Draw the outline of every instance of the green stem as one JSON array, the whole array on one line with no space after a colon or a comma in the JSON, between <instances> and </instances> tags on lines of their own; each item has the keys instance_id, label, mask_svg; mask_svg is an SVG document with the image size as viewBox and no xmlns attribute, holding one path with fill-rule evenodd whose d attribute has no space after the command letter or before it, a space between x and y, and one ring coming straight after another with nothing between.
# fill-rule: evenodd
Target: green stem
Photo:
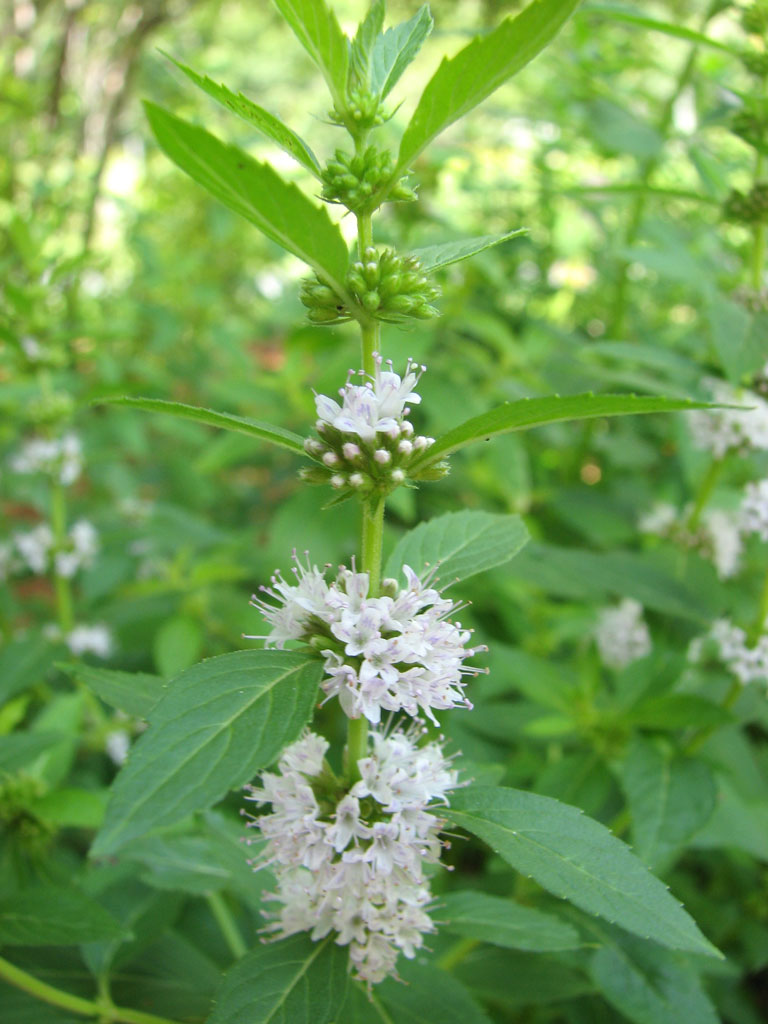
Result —
<instances>
[{"instance_id":1,"label":"green stem","mask_svg":"<svg viewBox=\"0 0 768 1024\"><path fill-rule=\"evenodd\" d=\"M234 958L239 960L247 953L248 949L243 939L236 922L225 900L219 892L210 891L205 894L207 903Z\"/></svg>"},{"instance_id":2,"label":"green stem","mask_svg":"<svg viewBox=\"0 0 768 1024\"><path fill-rule=\"evenodd\" d=\"M750 643L755 644L763 633L768 615L768 570L765 576L758 608L758 611L749 634Z\"/></svg>"},{"instance_id":3,"label":"green stem","mask_svg":"<svg viewBox=\"0 0 768 1024\"><path fill-rule=\"evenodd\" d=\"M660 136L665 136L672 122L676 102L687 85L693 72L698 54L698 46L693 46L679 73L673 89L665 102L657 127ZM610 320L610 336L618 338L624 334L627 305L628 271L631 261L623 260L619 266L616 288ZM640 192L633 202L623 240L623 246L628 247L635 243L643 218L648 196L648 192ZM660 153L640 162L639 174L640 182L647 185L662 160ZM705 14L699 30L703 32L709 21L717 11L718 3L713 3Z\"/></svg>"},{"instance_id":4,"label":"green stem","mask_svg":"<svg viewBox=\"0 0 768 1024\"><path fill-rule=\"evenodd\" d=\"M54 987L38 979L12 964L4 959L0 958L0 978L17 988L48 1004L88 1017L94 1017L117 1024L178 1024L170 1019L126 1008L115 1006L109 1002L98 1002L81 998Z\"/></svg>"},{"instance_id":5,"label":"green stem","mask_svg":"<svg viewBox=\"0 0 768 1024\"><path fill-rule=\"evenodd\" d=\"M759 222L754 225L754 232L751 265L752 288L758 292L762 287L765 250L765 223ZM759 151L756 155L754 178L755 185L759 183L764 173L764 155Z\"/></svg>"},{"instance_id":6,"label":"green stem","mask_svg":"<svg viewBox=\"0 0 768 1024\"><path fill-rule=\"evenodd\" d=\"M57 481L52 485L51 498L51 526L54 543L54 555L65 548L67 541L67 518L65 492L64 486ZM72 596L69 578L61 575L57 572L54 561L53 577L56 599L57 618L60 629L65 636L72 630L74 623Z\"/></svg>"},{"instance_id":7,"label":"green stem","mask_svg":"<svg viewBox=\"0 0 768 1024\"><path fill-rule=\"evenodd\" d=\"M705 727L692 737L690 741L683 748L685 753L692 754L698 751L710 737L720 726L720 724ZM722 702L721 707L725 710L730 710L736 702L743 689L743 684L737 679L733 679L731 685Z\"/></svg>"},{"instance_id":8,"label":"green stem","mask_svg":"<svg viewBox=\"0 0 768 1024\"><path fill-rule=\"evenodd\" d=\"M724 458L716 458L712 461L706 474L702 480L697 493L693 508L686 524L687 530L692 531L697 529L700 523L702 515L718 481L725 462Z\"/></svg>"},{"instance_id":9,"label":"green stem","mask_svg":"<svg viewBox=\"0 0 768 1024\"><path fill-rule=\"evenodd\" d=\"M448 949L437 961L437 966L443 970L450 971L462 961L471 952L480 944L479 940L469 938L465 938L460 940Z\"/></svg>"}]
</instances>

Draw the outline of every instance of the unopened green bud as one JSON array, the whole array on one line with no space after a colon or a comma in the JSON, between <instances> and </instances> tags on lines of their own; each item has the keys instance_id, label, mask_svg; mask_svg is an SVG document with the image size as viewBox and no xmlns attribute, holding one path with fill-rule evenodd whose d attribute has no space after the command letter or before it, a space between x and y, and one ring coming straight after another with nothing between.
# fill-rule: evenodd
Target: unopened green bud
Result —
<instances>
[{"instance_id":1,"label":"unopened green bud","mask_svg":"<svg viewBox=\"0 0 768 1024\"><path fill-rule=\"evenodd\" d=\"M361 297L361 302L365 309L370 312L375 312L381 304L379 294L375 291L367 291Z\"/></svg>"}]
</instances>

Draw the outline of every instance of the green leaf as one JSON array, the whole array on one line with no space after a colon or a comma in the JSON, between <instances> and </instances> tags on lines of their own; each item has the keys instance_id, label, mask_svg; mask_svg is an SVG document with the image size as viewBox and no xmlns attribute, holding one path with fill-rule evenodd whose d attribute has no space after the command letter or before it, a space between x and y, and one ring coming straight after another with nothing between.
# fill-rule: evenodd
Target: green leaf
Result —
<instances>
[{"instance_id":1,"label":"green leaf","mask_svg":"<svg viewBox=\"0 0 768 1024\"><path fill-rule=\"evenodd\" d=\"M384 0L373 0L365 17L359 25L358 30L352 42L350 52L350 87L360 86L370 90L371 72L371 59L374 46L381 32L385 16L385 5Z\"/></svg>"},{"instance_id":2,"label":"green leaf","mask_svg":"<svg viewBox=\"0 0 768 1024\"><path fill-rule=\"evenodd\" d=\"M0 736L0 773L5 772L11 774L23 768L27 768L42 755L65 738L63 733L45 732L26 732Z\"/></svg>"},{"instance_id":3,"label":"green leaf","mask_svg":"<svg viewBox=\"0 0 768 1024\"><path fill-rule=\"evenodd\" d=\"M150 711L159 698L164 682L161 677L144 673L134 673L103 668L99 666L73 664L59 664L59 668L82 682L108 705L138 718L147 718Z\"/></svg>"},{"instance_id":4,"label":"green leaf","mask_svg":"<svg viewBox=\"0 0 768 1024\"><path fill-rule=\"evenodd\" d=\"M104 826L97 837L92 853L99 856L114 852L127 842L159 826L171 824L196 811L206 809L234 788L242 786L253 774L273 761L285 745L293 741L310 718L322 672L321 663L308 655L285 651L253 650L221 655L195 665L167 684L162 696L149 715L150 726L133 747L127 763L115 780Z\"/></svg>"},{"instance_id":5,"label":"green leaf","mask_svg":"<svg viewBox=\"0 0 768 1024\"><path fill-rule=\"evenodd\" d=\"M478 998L494 1006L503 1007L515 1022L531 1015L530 1011L521 1015L521 1008L577 999L592 991L594 987L579 969L565 964L555 957L484 946L474 950L455 969L456 974ZM582 1018L583 1024L596 1024L587 1016Z\"/></svg>"},{"instance_id":6,"label":"green leaf","mask_svg":"<svg viewBox=\"0 0 768 1024\"><path fill-rule=\"evenodd\" d=\"M215 1009L205 1024L330 1024L339 1020L338 1011L344 1000L348 982L348 950L335 944L331 936L314 943L304 933L280 941L258 946L247 954L226 976L215 998Z\"/></svg>"},{"instance_id":7,"label":"green leaf","mask_svg":"<svg viewBox=\"0 0 768 1024\"><path fill-rule=\"evenodd\" d=\"M260 440L264 440L298 454L306 456L301 436L277 426L251 419L176 402L150 398L121 396L112 398L99 398L98 403L137 408L152 412L159 412L191 420L215 427L240 433Z\"/></svg>"},{"instance_id":8,"label":"green leaf","mask_svg":"<svg viewBox=\"0 0 768 1024\"><path fill-rule=\"evenodd\" d=\"M197 74L194 70L165 54L192 82L215 100L235 113L275 143L315 176L320 177L320 165L313 152L303 140L276 117L241 94L235 94L222 84L218 84L208 77Z\"/></svg>"},{"instance_id":9,"label":"green leaf","mask_svg":"<svg viewBox=\"0 0 768 1024\"><path fill-rule=\"evenodd\" d=\"M621 782L626 794L631 815L633 847L638 856L654 870L664 870L689 839L707 823L715 808L717 789L710 767L700 759L673 757L667 749L645 738L635 737L631 744L621 770Z\"/></svg>"},{"instance_id":10,"label":"green leaf","mask_svg":"<svg viewBox=\"0 0 768 1024\"><path fill-rule=\"evenodd\" d=\"M682 957L673 955L657 946L611 930L617 937L596 951L590 959L590 975L605 999L617 1010L635 1024L718 1024L720 1019L694 970Z\"/></svg>"},{"instance_id":11,"label":"green leaf","mask_svg":"<svg viewBox=\"0 0 768 1024\"><path fill-rule=\"evenodd\" d=\"M739 48L725 44L706 35L681 25L639 15L628 8L621 8L606 4L591 3L581 8L580 14L602 14L614 19L656 31L700 45L706 46L738 56L740 52Z\"/></svg>"},{"instance_id":12,"label":"green leaf","mask_svg":"<svg viewBox=\"0 0 768 1024\"><path fill-rule=\"evenodd\" d=\"M532 543L522 552L510 571L547 592L569 597L590 597L604 601L609 595L633 597L646 607L672 615L699 622L708 621L712 619L711 594L692 589L689 585L674 578L665 568L651 563L647 554L628 551L597 552L576 548L566 548L548 544ZM674 698L673 704L682 698L684 703L705 704L710 710L709 719L718 712L711 703L694 695L667 695L666 700ZM662 717L649 708L646 712L657 720ZM722 721L723 713L721 709L719 715Z\"/></svg>"},{"instance_id":13,"label":"green leaf","mask_svg":"<svg viewBox=\"0 0 768 1024\"><path fill-rule=\"evenodd\" d=\"M744 376L753 373L765 360L765 346L756 341L752 332L753 317L744 307L722 295L714 294L707 305L707 316L710 335L722 367L731 383L737 385L741 383Z\"/></svg>"},{"instance_id":14,"label":"green leaf","mask_svg":"<svg viewBox=\"0 0 768 1024\"><path fill-rule=\"evenodd\" d=\"M413 470L420 470L476 441L485 440L511 431L524 430L557 422L601 417L690 410L715 407L710 403L685 399L670 399L652 396L620 395L597 395L587 393L578 395L529 398L507 403L464 422L437 440L422 457L414 462Z\"/></svg>"},{"instance_id":15,"label":"green leaf","mask_svg":"<svg viewBox=\"0 0 768 1024\"><path fill-rule=\"evenodd\" d=\"M731 718L730 712L700 695L683 693L672 693L644 700L631 709L627 715L629 721L636 726L667 731L685 728L710 728L726 724Z\"/></svg>"},{"instance_id":16,"label":"green leaf","mask_svg":"<svg viewBox=\"0 0 768 1024\"><path fill-rule=\"evenodd\" d=\"M425 89L401 140L397 169L401 171L409 165L431 140L487 97L536 56L553 38L578 5L579 0L533 0L519 16L505 19L493 32L476 38L452 58L443 60Z\"/></svg>"},{"instance_id":17,"label":"green leaf","mask_svg":"<svg viewBox=\"0 0 768 1024\"><path fill-rule=\"evenodd\" d=\"M413 60L432 30L433 21L428 5L424 4L411 19L389 29L378 37L374 45L371 61L371 89L383 98L387 96L407 67Z\"/></svg>"},{"instance_id":18,"label":"green leaf","mask_svg":"<svg viewBox=\"0 0 768 1024\"><path fill-rule=\"evenodd\" d=\"M481 838L518 871L532 878L555 895L568 899L589 913L605 918L629 931L654 940L667 947L719 957L719 952L701 934L695 923L659 880L655 878L629 848L599 823L585 816L579 809L536 794L505 788L471 787L456 793L446 814L457 824Z\"/></svg>"},{"instance_id":19,"label":"green leaf","mask_svg":"<svg viewBox=\"0 0 768 1024\"><path fill-rule=\"evenodd\" d=\"M390 978L375 988L375 995L383 1004L389 1016L382 1017L382 1024L436 1024L491 1024L490 1019L463 984L451 975L431 965L406 960L398 964L398 973L405 984Z\"/></svg>"},{"instance_id":20,"label":"green leaf","mask_svg":"<svg viewBox=\"0 0 768 1024\"><path fill-rule=\"evenodd\" d=\"M538 952L568 950L578 948L583 944L577 931L569 924L552 915L517 903L510 899L498 897L481 892L462 891L445 895L441 899L440 917L445 920L444 928L453 933L470 938L508 948Z\"/></svg>"},{"instance_id":21,"label":"green leaf","mask_svg":"<svg viewBox=\"0 0 768 1024\"><path fill-rule=\"evenodd\" d=\"M476 574L505 563L514 557L529 539L527 530L520 516L495 514L477 510L466 510L445 514L420 524L400 539L386 564L385 575L392 577L398 577L402 566L408 564L418 575L424 571L425 566L439 567L439 579L445 584L468 578Z\"/></svg>"},{"instance_id":22,"label":"green leaf","mask_svg":"<svg viewBox=\"0 0 768 1024\"><path fill-rule=\"evenodd\" d=\"M107 789L91 790L73 787L68 787L50 792L32 802L31 809L34 814L49 823L64 827L98 829L103 822L108 796Z\"/></svg>"},{"instance_id":23,"label":"green leaf","mask_svg":"<svg viewBox=\"0 0 768 1024\"><path fill-rule=\"evenodd\" d=\"M346 91L349 59L349 44L339 25L334 13L323 0L274 0L276 6L326 80L334 100L338 104L343 103Z\"/></svg>"},{"instance_id":24,"label":"green leaf","mask_svg":"<svg viewBox=\"0 0 768 1024\"><path fill-rule=\"evenodd\" d=\"M344 283L348 261L347 246L338 228L331 220L326 210L313 204L295 185L287 183L268 164L256 161L237 147L225 144L204 129L178 118L152 103L145 102L147 117L160 146L171 160L229 208L254 224L269 238L308 264L342 296L346 297Z\"/></svg>"},{"instance_id":25,"label":"green leaf","mask_svg":"<svg viewBox=\"0 0 768 1024\"><path fill-rule=\"evenodd\" d=\"M37 637L32 637L22 640L12 641L0 647L0 704L4 703L20 692L40 682L59 652L55 646Z\"/></svg>"},{"instance_id":26,"label":"green leaf","mask_svg":"<svg viewBox=\"0 0 768 1024\"><path fill-rule=\"evenodd\" d=\"M121 925L99 904L72 886L58 887L47 885L23 890L7 898L0 899L0 944L32 946L53 945L71 945L116 937L124 931Z\"/></svg>"},{"instance_id":27,"label":"green leaf","mask_svg":"<svg viewBox=\"0 0 768 1024\"><path fill-rule=\"evenodd\" d=\"M427 247L413 251L410 255L419 261L423 270L429 272L464 260L508 240L528 233L528 229L524 228L501 234L481 236Z\"/></svg>"},{"instance_id":28,"label":"green leaf","mask_svg":"<svg viewBox=\"0 0 768 1024\"><path fill-rule=\"evenodd\" d=\"M202 652L203 640L202 630L198 621L187 616L174 616L162 623L153 640L153 657L160 675L166 677L175 676L198 660Z\"/></svg>"}]
</instances>

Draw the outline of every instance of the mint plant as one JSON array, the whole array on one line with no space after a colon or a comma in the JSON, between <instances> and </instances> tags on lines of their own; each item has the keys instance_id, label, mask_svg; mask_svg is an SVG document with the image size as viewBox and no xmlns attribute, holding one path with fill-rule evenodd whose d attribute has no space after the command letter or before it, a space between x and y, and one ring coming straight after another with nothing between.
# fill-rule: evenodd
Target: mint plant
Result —
<instances>
[{"instance_id":1,"label":"mint plant","mask_svg":"<svg viewBox=\"0 0 768 1024\"><path fill-rule=\"evenodd\" d=\"M312 195L283 179L274 168L149 102L149 123L166 154L209 192L309 267L299 295L316 329L347 323L359 334L359 357L350 345L351 374L335 396L315 395L317 419L306 437L260 420L158 399L124 398L120 403L219 427L283 448L302 460L302 480L323 489L326 518L341 501L356 502L361 530L343 567L322 567L323 551L291 556L253 603L269 628L260 647L223 654L187 668L156 692L145 678L109 671L85 673L93 691L149 723L117 777L90 856L115 870L150 847L168 854L171 876L201 888L232 956L208 1022L451 1020L488 1021L486 1012L453 973L482 941L534 951L575 951L596 937L606 951L617 933L656 959L686 953L717 961L720 955L665 886L612 831L567 803L472 774L438 732L447 715L472 715L473 682L485 644L458 620L463 604L445 591L516 556L528 538L520 517L459 509L418 525L383 559L387 502L398 488L440 486L455 452L482 440L561 421L704 408L709 403L621 394L554 396L509 402L466 420L436 439L417 432L422 366L417 354L403 368L388 362L386 332L438 316L440 270L511 239L518 229L401 253L378 243L377 218L383 205L417 201L413 162L445 128L467 114L541 52L575 10L576 0L538 0L439 64L392 153L382 140L393 132L393 92L433 25L426 6L405 23L385 29L385 3L374 0L351 41L324 0L275 0L280 13L322 73L331 95L327 118L349 137L324 165L297 134L248 98L178 65L191 81L287 152L317 182ZM163 1017L115 1005L109 990L118 925L97 900L98 890L69 907L71 928L101 984L95 1000L59 991L8 961L0 961L0 978L60 1008L107 1021L168 1024ZM187 856L216 870L214 838L228 834L229 820L211 808L244 790L253 876L239 891L268 894L265 933L244 938L230 906L209 877L190 883ZM448 845L448 827L472 835L515 871L571 906L565 913L455 885L442 902L432 888ZM12 900L6 934L23 945L25 920L40 920L42 897L31 893ZM626 607L633 649L607 654L621 668L647 649L635 606ZM352 255L328 207L343 207L357 222L357 248ZM441 921L459 937L428 963L428 941L439 942ZM510 920L527 936L513 945Z\"/></svg>"}]
</instances>

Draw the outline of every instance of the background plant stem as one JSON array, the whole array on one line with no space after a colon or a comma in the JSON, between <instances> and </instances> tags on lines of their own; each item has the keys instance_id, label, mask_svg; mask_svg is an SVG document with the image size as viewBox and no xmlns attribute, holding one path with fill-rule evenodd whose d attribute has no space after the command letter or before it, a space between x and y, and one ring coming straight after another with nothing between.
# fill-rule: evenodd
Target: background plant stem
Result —
<instances>
[{"instance_id":1,"label":"background plant stem","mask_svg":"<svg viewBox=\"0 0 768 1024\"><path fill-rule=\"evenodd\" d=\"M76 996L43 982L0 957L0 978L44 1002L83 1016L94 1017L117 1024L177 1024L177 1022L159 1016L86 999Z\"/></svg>"},{"instance_id":2,"label":"background plant stem","mask_svg":"<svg viewBox=\"0 0 768 1024\"><path fill-rule=\"evenodd\" d=\"M235 959L240 959L246 954L248 950L233 916L223 896L219 892L209 891L205 896L207 903L232 954Z\"/></svg>"},{"instance_id":3,"label":"background plant stem","mask_svg":"<svg viewBox=\"0 0 768 1024\"><path fill-rule=\"evenodd\" d=\"M64 487L59 481L55 481L52 486L51 497L51 526L54 542L54 559L53 576L56 599L57 621L64 636L72 630L74 623L71 588L69 578L61 575L56 569L55 554L65 547L67 540L67 523L66 500Z\"/></svg>"}]
</instances>

